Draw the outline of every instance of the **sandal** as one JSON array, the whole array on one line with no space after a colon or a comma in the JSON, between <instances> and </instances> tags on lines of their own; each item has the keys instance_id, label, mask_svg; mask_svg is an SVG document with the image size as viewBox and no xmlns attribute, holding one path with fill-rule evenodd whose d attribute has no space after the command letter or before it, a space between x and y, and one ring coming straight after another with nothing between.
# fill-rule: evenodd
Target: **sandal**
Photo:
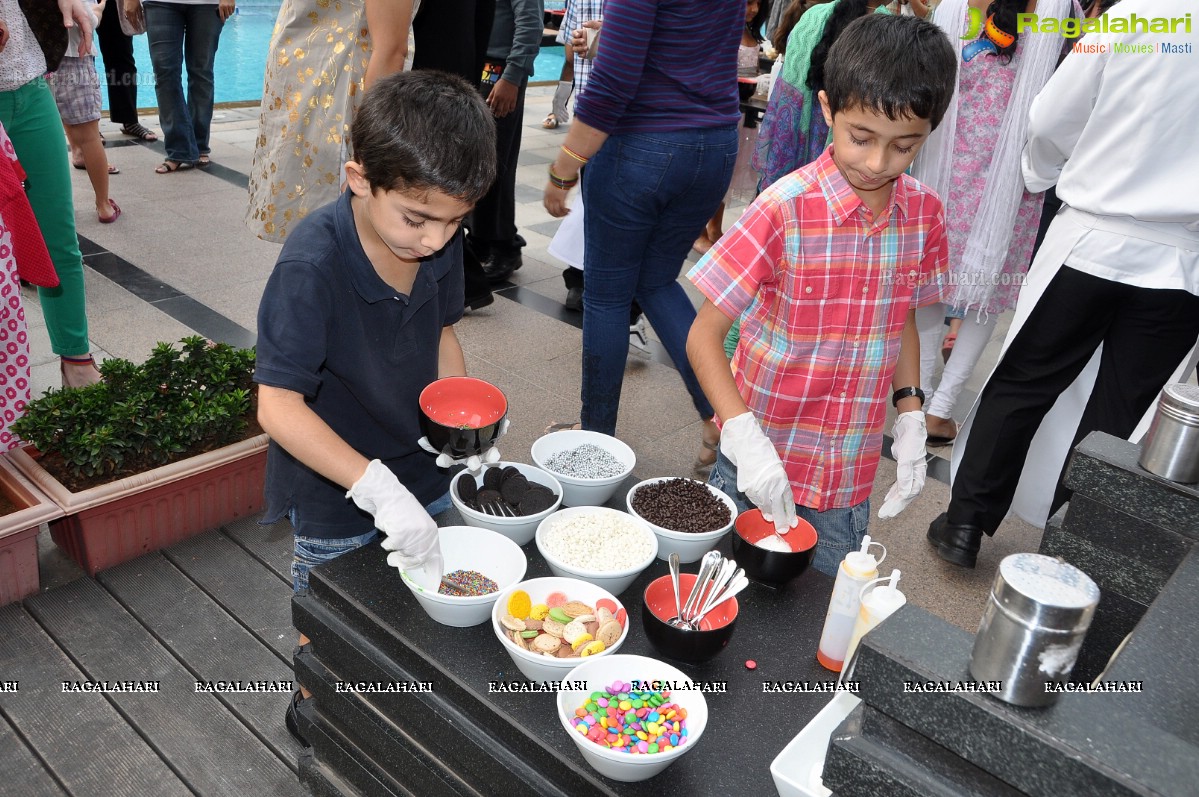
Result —
<instances>
[{"instance_id":1,"label":"sandal","mask_svg":"<svg viewBox=\"0 0 1199 797\"><path fill-rule=\"evenodd\" d=\"M113 214L107 217L99 216L99 222L103 224L110 224L116 221L121 216L122 211L115 201L110 198L108 202L113 212Z\"/></svg>"},{"instance_id":2,"label":"sandal","mask_svg":"<svg viewBox=\"0 0 1199 797\"><path fill-rule=\"evenodd\" d=\"M715 422L710 419L704 421L705 433L710 427L716 430L716 441L709 440L706 433L701 438L701 450L697 456L692 468L695 475L706 478L717 459L717 454L719 450L719 431L715 426Z\"/></svg>"},{"instance_id":3,"label":"sandal","mask_svg":"<svg viewBox=\"0 0 1199 797\"><path fill-rule=\"evenodd\" d=\"M121 131L124 135L136 138L148 142L153 142L158 140L158 136L152 131L148 129L140 123L133 123L135 124L122 126Z\"/></svg>"},{"instance_id":4,"label":"sandal","mask_svg":"<svg viewBox=\"0 0 1199 797\"><path fill-rule=\"evenodd\" d=\"M201 154L195 164L197 168L206 169L213 163L209 154Z\"/></svg>"},{"instance_id":5,"label":"sandal","mask_svg":"<svg viewBox=\"0 0 1199 797\"><path fill-rule=\"evenodd\" d=\"M581 422L559 422L551 424L544 429L544 434L548 434L559 431L570 430L581 430L582 428Z\"/></svg>"},{"instance_id":6,"label":"sandal","mask_svg":"<svg viewBox=\"0 0 1199 797\"><path fill-rule=\"evenodd\" d=\"M560 123L552 110L544 119L541 125L543 129L552 130L558 128Z\"/></svg>"},{"instance_id":7,"label":"sandal","mask_svg":"<svg viewBox=\"0 0 1199 797\"><path fill-rule=\"evenodd\" d=\"M93 355L89 354L84 356L61 356L60 361L60 368L63 388L80 388L101 382L103 378L95 362Z\"/></svg>"},{"instance_id":8,"label":"sandal","mask_svg":"<svg viewBox=\"0 0 1199 797\"><path fill-rule=\"evenodd\" d=\"M186 171L195 168L193 163L175 161L167 159L155 169L155 173L160 174L167 174L182 171Z\"/></svg>"},{"instance_id":9,"label":"sandal","mask_svg":"<svg viewBox=\"0 0 1199 797\"><path fill-rule=\"evenodd\" d=\"M112 164L108 164L107 170L109 175L115 175L120 174L120 169ZM78 170L86 170L86 164L79 162L73 162L73 167Z\"/></svg>"}]
</instances>

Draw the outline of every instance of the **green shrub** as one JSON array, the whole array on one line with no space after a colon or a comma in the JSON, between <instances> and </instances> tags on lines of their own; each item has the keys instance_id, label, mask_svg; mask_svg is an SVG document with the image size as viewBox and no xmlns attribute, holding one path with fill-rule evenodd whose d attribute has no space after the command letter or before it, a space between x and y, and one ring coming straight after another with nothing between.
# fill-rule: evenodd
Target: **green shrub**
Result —
<instances>
[{"instance_id":1,"label":"green shrub","mask_svg":"<svg viewBox=\"0 0 1199 797\"><path fill-rule=\"evenodd\" d=\"M255 354L253 349L237 349L227 344L212 344L200 335L181 339L181 350L168 343L159 343L145 362L139 365L123 359L108 359L99 365L105 381L85 388L51 390L28 405L25 415L11 426L15 433L46 455L54 454L75 479L110 479L156 467L191 454L223 446L242 438L250 411Z\"/></svg>"}]
</instances>

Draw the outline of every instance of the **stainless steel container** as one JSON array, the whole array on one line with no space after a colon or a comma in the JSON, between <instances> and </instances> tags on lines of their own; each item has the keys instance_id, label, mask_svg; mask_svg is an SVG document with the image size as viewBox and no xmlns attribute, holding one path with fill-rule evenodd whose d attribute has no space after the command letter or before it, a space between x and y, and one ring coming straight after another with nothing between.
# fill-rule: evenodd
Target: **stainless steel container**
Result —
<instances>
[{"instance_id":1,"label":"stainless steel container","mask_svg":"<svg viewBox=\"0 0 1199 797\"><path fill-rule=\"evenodd\" d=\"M1139 463L1146 470L1168 480L1183 483L1199 483L1199 387L1187 384L1170 384L1163 389L1151 426L1143 442Z\"/></svg>"},{"instance_id":2,"label":"stainless steel container","mask_svg":"<svg viewBox=\"0 0 1199 797\"><path fill-rule=\"evenodd\" d=\"M1060 559L1033 553L1007 555L1001 562L977 634L970 664L970 673L979 682L1001 682L1000 691L990 693L1004 701L1019 706L1045 706L1054 702L1059 694L1046 687L1047 683L1061 683L1069 676L1099 600L1099 589L1092 579L1080 570Z\"/></svg>"}]
</instances>

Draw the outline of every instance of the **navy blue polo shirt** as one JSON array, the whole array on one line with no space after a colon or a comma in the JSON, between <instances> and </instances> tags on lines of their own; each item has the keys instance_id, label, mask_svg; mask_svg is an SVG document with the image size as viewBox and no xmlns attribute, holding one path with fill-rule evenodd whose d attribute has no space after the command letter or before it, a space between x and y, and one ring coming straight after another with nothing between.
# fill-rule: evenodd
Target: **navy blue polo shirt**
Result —
<instances>
[{"instance_id":1,"label":"navy blue polo shirt","mask_svg":"<svg viewBox=\"0 0 1199 797\"><path fill-rule=\"evenodd\" d=\"M462 235L461 231L439 252L422 261L410 295L400 294L379 277L359 242L348 190L335 202L311 213L290 232L264 291L259 310L255 382L301 393L311 408L348 444L369 459L381 459L425 506L445 494L449 483L448 472L435 467L434 456L419 448L419 393L437 377L441 329L459 320L463 313ZM330 538L356 537L374 528L373 519L345 497L345 489L312 471L272 441L268 452L265 522L275 522L295 507L301 536Z\"/></svg>"}]
</instances>

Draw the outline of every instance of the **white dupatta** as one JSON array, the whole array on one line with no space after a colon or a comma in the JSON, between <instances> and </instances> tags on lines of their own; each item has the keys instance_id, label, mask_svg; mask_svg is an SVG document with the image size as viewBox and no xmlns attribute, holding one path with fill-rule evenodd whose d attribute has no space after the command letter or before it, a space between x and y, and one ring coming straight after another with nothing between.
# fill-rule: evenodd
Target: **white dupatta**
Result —
<instances>
[{"instance_id":1,"label":"white dupatta","mask_svg":"<svg viewBox=\"0 0 1199 797\"><path fill-rule=\"evenodd\" d=\"M1033 100L1052 74L1058 61L1063 41L1061 35L1026 31L1019 35L1023 43L1017 63L1015 80L1005 114L999 129L983 195L972 225L961 262L949 264L956 277L948 304L961 308L977 307L980 312L986 312L1007 256L1024 187L1020 159L1027 135L1029 109ZM911 169L912 176L930 187L947 203L952 173L953 151L957 128L960 72L960 63L954 93L942 122L923 146ZM944 0L935 10L933 20L945 32L956 52L961 52L967 0ZM1072 0L1037 0L1036 14L1043 17L1067 17L1072 7Z\"/></svg>"}]
</instances>

